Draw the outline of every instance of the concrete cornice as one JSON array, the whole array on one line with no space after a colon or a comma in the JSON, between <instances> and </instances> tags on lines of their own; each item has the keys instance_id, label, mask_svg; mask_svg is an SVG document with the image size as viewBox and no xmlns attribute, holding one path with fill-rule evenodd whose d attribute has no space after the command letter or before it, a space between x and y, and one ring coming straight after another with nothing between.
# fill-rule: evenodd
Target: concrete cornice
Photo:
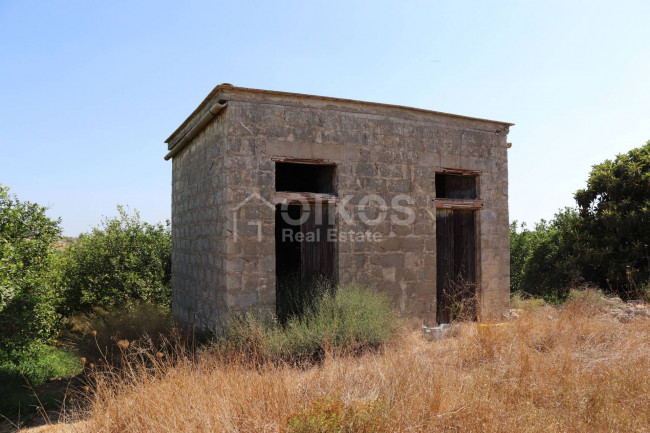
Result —
<instances>
[{"instance_id":1,"label":"concrete cornice","mask_svg":"<svg viewBox=\"0 0 650 433\"><path fill-rule=\"evenodd\" d=\"M234 101L295 106L310 108L325 109L411 119L418 121L439 121L444 120L457 125L499 133L507 133L509 128L513 123L504 122L447 113L404 106L313 95L237 87L227 83L223 83L215 87L210 93L192 113L171 135L166 141L170 151L180 142L186 139L189 131L194 130L215 104L224 104L228 101Z\"/></svg>"}]
</instances>

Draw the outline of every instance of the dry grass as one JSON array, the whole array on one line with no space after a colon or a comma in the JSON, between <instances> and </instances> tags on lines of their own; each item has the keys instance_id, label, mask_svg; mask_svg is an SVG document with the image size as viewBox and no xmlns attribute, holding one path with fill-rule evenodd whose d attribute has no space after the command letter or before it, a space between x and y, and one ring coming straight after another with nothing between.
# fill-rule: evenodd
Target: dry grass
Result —
<instances>
[{"instance_id":1,"label":"dry grass","mask_svg":"<svg viewBox=\"0 0 650 433\"><path fill-rule=\"evenodd\" d=\"M322 365L306 368L267 364L253 368L241 362L222 362L204 353L195 363L184 357L158 363L145 374L132 369L119 381L112 375L100 375L89 406L82 423L67 426L65 431L120 432L286 432L288 419L308 412L325 397L344 406L381 402L382 411L375 423L383 431L508 432L584 432L615 431L646 432L650 430L650 320L644 316L627 323L620 323L604 311L605 306L593 295L577 296L562 308L541 307L524 312L519 319L503 326L478 326L473 323L463 323L458 337L427 343L415 332L405 332L399 342L380 353L367 354L360 357L328 355Z\"/></svg>"}]
</instances>

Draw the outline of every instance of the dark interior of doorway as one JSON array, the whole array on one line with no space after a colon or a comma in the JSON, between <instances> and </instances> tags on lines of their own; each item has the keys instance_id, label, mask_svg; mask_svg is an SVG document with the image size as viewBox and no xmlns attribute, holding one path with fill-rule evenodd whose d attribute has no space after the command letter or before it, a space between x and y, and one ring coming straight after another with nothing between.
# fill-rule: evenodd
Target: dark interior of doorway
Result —
<instances>
[{"instance_id":1,"label":"dark interior of doorway","mask_svg":"<svg viewBox=\"0 0 650 433\"><path fill-rule=\"evenodd\" d=\"M276 287L276 314L281 322L293 315L301 315L313 302L323 290L330 290L337 283L337 252L336 243L329 238L329 231L335 229L334 204L318 203L312 194L321 194L336 195L336 165L329 163L321 163L293 161L275 161L275 189L279 192L299 192L311 197L311 204L285 204L276 206L275 215Z\"/></svg>"},{"instance_id":2,"label":"dark interior of doorway","mask_svg":"<svg viewBox=\"0 0 650 433\"><path fill-rule=\"evenodd\" d=\"M328 230L335 228L328 206L319 207L311 205L305 208L301 205L277 205L275 213L276 291L276 315L281 322L285 322L291 316L304 314L305 308L309 308L322 292L332 290L337 279L336 243L328 239Z\"/></svg>"},{"instance_id":3,"label":"dark interior of doorway","mask_svg":"<svg viewBox=\"0 0 650 433\"><path fill-rule=\"evenodd\" d=\"M477 199L477 176L473 175L458 175L452 174L436 173L435 177L436 193L436 198L459 199Z\"/></svg>"},{"instance_id":4,"label":"dark interior of doorway","mask_svg":"<svg viewBox=\"0 0 650 433\"><path fill-rule=\"evenodd\" d=\"M437 305L436 318L438 323L449 323L453 320L458 319L475 320L477 304L476 293L476 211L464 209L438 209L436 221L437 251Z\"/></svg>"},{"instance_id":5,"label":"dark interior of doorway","mask_svg":"<svg viewBox=\"0 0 650 433\"><path fill-rule=\"evenodd\" d=\"M452 207L437 209L436 214L437 274L437 304L436 319L438 323L448 323L455 319L476 319L477 309L477 301L476 284L477 278L476 263L477 252L476 219L477 212L475 209L457 208ZM436 198L458 200L477 199L478 179L475 175L436 173Z\"/></svg>"}]
</instances>

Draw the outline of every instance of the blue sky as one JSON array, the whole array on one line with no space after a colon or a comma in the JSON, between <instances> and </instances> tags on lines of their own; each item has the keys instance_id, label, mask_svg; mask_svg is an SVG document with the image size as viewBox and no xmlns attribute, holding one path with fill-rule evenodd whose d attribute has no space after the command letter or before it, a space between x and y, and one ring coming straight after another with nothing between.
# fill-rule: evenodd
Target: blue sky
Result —
<instances>
[{"instance_id":1,"label":"blue sky","mask_svg":"<svg viewBox=\"0 0 650 433\"><path fill-rule=\"evenodd\" d=\"M411 106L516 123L510 134L510 218L531 223L552 216L559 208L573 204L572 192L583 186L592 165L643 144L650 136L650 1L506 1L496 2L462 1L194 2L162 2L14 1L0 0L0 181L21 198L50 206L49 215L62 218L66 235L76 235L100 223L102 215L115 215L118 202L139 209L147 221L169 219L171 164L164 161L165 140L217 83L226 82L241 86L324 95Z\"/></svg>"}]
</instances>

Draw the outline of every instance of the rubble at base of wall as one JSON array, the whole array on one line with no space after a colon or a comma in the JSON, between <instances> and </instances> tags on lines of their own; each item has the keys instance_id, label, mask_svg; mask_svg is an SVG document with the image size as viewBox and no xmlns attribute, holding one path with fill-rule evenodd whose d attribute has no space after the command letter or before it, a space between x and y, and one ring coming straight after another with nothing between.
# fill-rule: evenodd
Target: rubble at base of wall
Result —
<instances>
[{"instance_id":1,"label":"rubble at base of wall","mask_svg":"<svg viewBox=\"0 0 650 433\"><path fill-rule=\"evenodd\" d=\"M624 304L621 301L621 305L616 308L611 308L608 313L620 322L625 323L630 322L640 318L650 318L650 304L647 304L640 300L631 300Z\"/></svg>"},{"instance_id":2,"label":"rubble at base of wall","mask_svg":"<svg viewBox=\"0 0 650 433\"><path fill-rule=\"evenodd\" d=\"M435 327L430 327L422 326L422 330L423 336L427 341L434 341L449 337L453 337L458 335L459 328L459 324L455 324L451 325L447 323L444 323L440 325Z\"/></svg>"}]
</instances>

